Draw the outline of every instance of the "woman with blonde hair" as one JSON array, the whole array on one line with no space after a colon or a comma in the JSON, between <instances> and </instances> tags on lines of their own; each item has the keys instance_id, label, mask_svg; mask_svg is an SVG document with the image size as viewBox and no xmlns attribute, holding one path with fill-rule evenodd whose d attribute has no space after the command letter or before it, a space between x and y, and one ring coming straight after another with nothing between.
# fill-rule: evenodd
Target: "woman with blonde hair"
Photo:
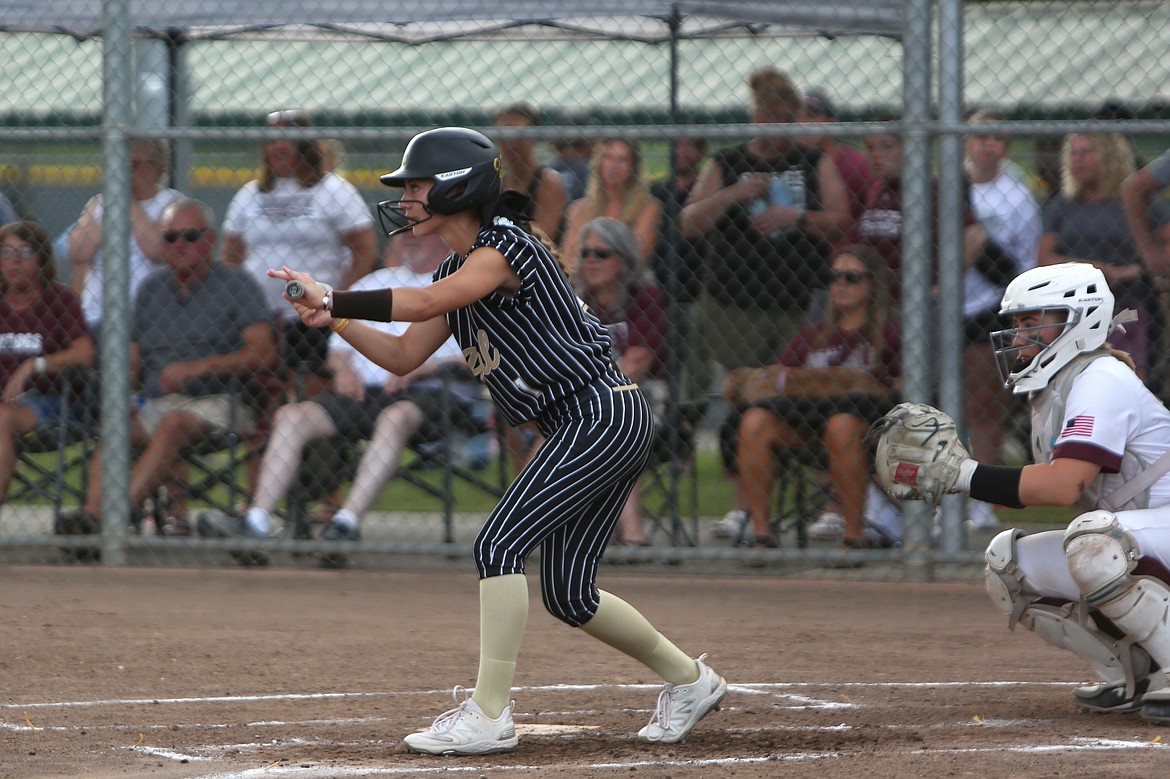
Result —
<instances>
[{"instance_id":1,"label":"woman with blonde hair","mask_svg":"<svg viewBox=\"0 0 1170 779\"><path fill-rule=\"evenodd\" d=\"M1162 316L1151 276L1130 232L1120 194L1121 183L1136 170L1132 148L1120 133L1072 133L1065 138L1061 155L1061 191L1045 205L1043 215L1044 228L1039 245L1039 264L1043 266L1067 262L1086 262L1101 270L1115 297L1115 313L1129 308L1137 312L1137 320L1114 332L1110 340L1117 349L1130 353L1139 374L1146 381L1158 360L1158 347L1150 338L1160 332ZM1163 202L1151 203L1149 214L1157 237L1164 245L1170 240L1170 210Z\"/></svg>"},{"instance_id":2,"label":"woman with blonde hair","mask_svg":"<svg viewBox=\"0 0 1170 779\"><path fill-rule=\"evenodd\" d=\"M590 177L584 197L572 202L566 212L567 225L561 249L565 257L574 258L580 252L581 231L584 225L593 219L602 216L615 218L629 226L633 231L642 260L649 259L660 237L661 203L651 193L645 179L643 159L638 144L632 140L611 138L596 143L590 164Z\"/></svg>"}]
</instances>

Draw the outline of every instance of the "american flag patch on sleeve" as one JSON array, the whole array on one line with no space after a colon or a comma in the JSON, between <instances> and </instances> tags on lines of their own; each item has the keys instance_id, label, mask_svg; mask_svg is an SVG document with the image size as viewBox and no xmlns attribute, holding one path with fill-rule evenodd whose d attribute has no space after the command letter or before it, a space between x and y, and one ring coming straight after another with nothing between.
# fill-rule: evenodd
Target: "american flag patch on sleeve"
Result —
<instances>
[{"instance_id":1,"label":"american flag patch on sleeve","mask_svg":"<svg viewBox=\"0 0 1170 779\"><path fill-rule=\"evenodd\" d=\"M1088 437L1092 436L1094 425L1094 416L1074 416L1066 421L1059 437L1064 438L1073 436Z\"/></svg>"}]
</instances>

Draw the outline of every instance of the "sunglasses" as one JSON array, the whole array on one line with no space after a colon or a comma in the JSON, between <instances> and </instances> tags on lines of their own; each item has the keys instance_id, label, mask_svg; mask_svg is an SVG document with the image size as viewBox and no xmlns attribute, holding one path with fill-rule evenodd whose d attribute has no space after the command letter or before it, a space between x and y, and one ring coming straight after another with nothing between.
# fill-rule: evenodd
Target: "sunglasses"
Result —
<instances>
[{"instance_id":1,"label":"sunglasses","mask_svg":"<svg viewBox=\"0 0 1170 779\"><path fill-rule=\"evenodd\" d=\"M193 243L201 239L207 232L207 228L193 228L184 230L169 230L163 233L163 239L166 243L173 244L177 242L180 238L184 239L187 243Z\"/></svg>"},{"instance_id":2,"label":"sunglasses","mask_svg":"<svg viewBox=\"0 0 1170 779\"><path fill-rule=\"evenodd\" d=\"M867 271L860 272L856 271L832 271L829 275L830 281L834 283L839 282L843 282L847 284L856 284L872 277L871 273Z\"/></svg>"},{"instance_id":3,"label":"sunglasses","mask_svg":"<svg viewBox=\"0 0 1170 779\"><path fill-rule=\"evenodd\" d=\"M613 250L603 249L586 248L581 250L581 258L586 259L595 258L601 260L607 260L617 255Z\"/></svg>"}]
</instances>

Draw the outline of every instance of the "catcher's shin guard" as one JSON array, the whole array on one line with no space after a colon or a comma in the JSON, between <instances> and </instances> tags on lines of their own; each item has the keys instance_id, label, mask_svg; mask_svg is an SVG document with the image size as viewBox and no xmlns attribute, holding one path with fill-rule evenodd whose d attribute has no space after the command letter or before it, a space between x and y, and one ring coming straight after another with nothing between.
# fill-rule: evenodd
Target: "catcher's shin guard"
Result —
<instances>
[{"instance_id":1,"label":"catcher's shin guard","mask_svg":"<svg viewBox=\"0 0 1170 779\"><path fill-rule=\"evenodd\" d=\"M1114 512L1098 510L1079 515L1069 526L1065 534L1064 547L1071 575L1082 591L1085 603L1112 621L1131 641L1139 644L1163 670L1170 669L1170 585L1150 576L1135 576L1133 572L1141 555L1137 541L1129 531L1119 523Z\"/></svg>"},{"instance_id":2,"label":"catcher's shin guard","mask_svg":"<svg viewBox=\"0 0 1170 779\"><path fill-rule=\"evenodd\" d=\"M1009 529L997 534L990 543L985 553L986 562L985 577L986 588L995 605L1009 617L1009 630L1019 623L1051 644L1081 657L1093 667L1106 686L1125 684L1131 698L1135 683L1149 674L1149 657L1126 640L1118 641L1100 631L1088 615L1081 619L1078 603L1053 604L1041 602L1038 594L1027 586L1015 561L1017 540L1025 534L1019 529Z\"/></svg>"}]
</instances>

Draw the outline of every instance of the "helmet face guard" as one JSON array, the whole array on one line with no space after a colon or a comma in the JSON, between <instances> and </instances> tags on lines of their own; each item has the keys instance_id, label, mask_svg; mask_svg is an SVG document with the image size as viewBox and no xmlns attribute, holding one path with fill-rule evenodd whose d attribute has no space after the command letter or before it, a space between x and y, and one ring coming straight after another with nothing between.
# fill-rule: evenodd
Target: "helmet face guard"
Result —
<instances>
[{"instance_id":1,"label":"helmet face guard","mask_svg":"<svg viewBox=\"0 0 1170 779\"><path fill-rule=\"evenodd\" d=\"M994 353L999 374L1005 388L1011 388L1033 369L1042 370L1059 356L1054 347L1064 334L1076 327L1082 317L1078 310L1064 307L1044 309L1038 312L1042 318L1047 311L1061 311L1067 315L1064 322L1051 322L1025 327L1015 327L992 332L989 336ZM1043 331L1060 328L1060 334L1049 342L1045 342L1042 337ZM1024 360L1020 354L1024 349L1037 348L1037 353L1029 360ZM1025 312L1014 312L1018 315Z\"/></svg>"},{"instance_id":2,"label":"helmet face guard","mask_svg":"<svg viewBox=\"0 0 1170 779\"><path fill-rule=\"evenodd\" d=\"M379 202L377 208L379 223L386 236L390 237L404 231L411 229L417 224L427 221L433 216L434 210L427 205L417 200L400 200L392 199ZM418 220L412 220L406 213L403 203L412 203L420 205L429 214L426 218Z\"/></svg>"}]
</instances>

